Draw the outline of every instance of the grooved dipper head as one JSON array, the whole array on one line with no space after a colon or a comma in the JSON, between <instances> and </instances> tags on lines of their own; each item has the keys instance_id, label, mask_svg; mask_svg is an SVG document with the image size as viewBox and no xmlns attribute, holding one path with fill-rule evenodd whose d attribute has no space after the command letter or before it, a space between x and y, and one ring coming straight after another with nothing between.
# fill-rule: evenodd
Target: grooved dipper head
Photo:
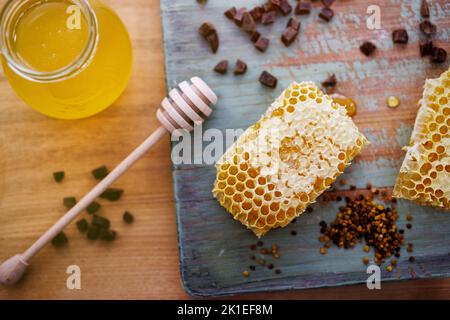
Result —
<instances>
[{"instance_id":1,"label":"grooved dipper head","mask_svg":"<svg viewBox=\"0 0 450 320\"><path fill-rule=\"evenodd\" d=\"M164 98L157 112L157 118L166 129L173 134L176 129L184 129L189 131L193 130L194 124L202 123L212 112L211 106L217 104L217 96L207 84L201 79L197 77L192 77L189 82L187 81L181 82L178 87L171 90L168 97Z\"/></svg>"}]
</instances>

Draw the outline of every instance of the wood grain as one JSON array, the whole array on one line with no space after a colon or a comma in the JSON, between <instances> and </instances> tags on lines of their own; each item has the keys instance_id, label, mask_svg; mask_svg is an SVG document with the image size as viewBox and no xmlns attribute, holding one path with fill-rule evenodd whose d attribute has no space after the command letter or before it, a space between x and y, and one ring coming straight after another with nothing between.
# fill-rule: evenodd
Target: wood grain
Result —
<instances>
[{"instance_id":1,"label":"wood grain","mask_svg":"<svg viewBox=\"0 0 450 320\"><path fill-rule=\"evenodd\" d=\"M154 113L166 91L164 79L162 42L159 15L159 2L155 0L135 0L131 1L107 0L109 4L116 9L129 29L134 44L134 71L129 87L121 99L109 109L95 117L86 120L70 122L52 120L37 114L16 97L3 76L0 77L0 261L24 249L52 224L64 211L60 200L65 196L82 196L94 183L89 173L91 169L103 164L114 166L159 125ZM91 243L78 233L73 225L69 227L70 245L66 248L58 250L49 245L34 259L27 275L18 286L11 288L0 287L0 299L188 299L180 284L174 204L173 200L169 141L162 142L115 184L125 189L124 200L112 205L106 203L104 212L119 232L119 237L114 244ZM413 299L418 298L450 298L450 279L431 279L384 284L381 291L369 291L363 286L354 286L293 292L240 296L236 298L316 299L363 298ZM80 265L82 273L82 290L66 290L66 267L72 264ZM122 225L121 215L124 210L131 210L136 216L136 224L129 226ZM52 171L66 170L67 176L62 186L55 184L51 178Z\"/></svg>"}]
</instances>

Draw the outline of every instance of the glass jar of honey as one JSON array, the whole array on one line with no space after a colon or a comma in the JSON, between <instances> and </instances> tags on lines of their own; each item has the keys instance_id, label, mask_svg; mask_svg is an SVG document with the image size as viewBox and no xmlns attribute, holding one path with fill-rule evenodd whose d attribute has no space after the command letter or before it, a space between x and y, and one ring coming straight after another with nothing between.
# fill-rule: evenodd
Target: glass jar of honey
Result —
<instances>
[{"instance_id":1,"label":"glass jar of honey","mask_svg":"<svg viewBox=\"0 0 450 320\"><path fill-rule=\"evenodd\" d=\"M132 50L130 38L124 25L114 11L99 1L92 0L8 0L4 6L0 16L1 39L0 40L3 70L9 82L17 94L29 105L36 110L50 117L61 119L78 119L91 116L110 106L122 93L126 87L131 73L132 61Z\"/></svg>"}]
</instances>

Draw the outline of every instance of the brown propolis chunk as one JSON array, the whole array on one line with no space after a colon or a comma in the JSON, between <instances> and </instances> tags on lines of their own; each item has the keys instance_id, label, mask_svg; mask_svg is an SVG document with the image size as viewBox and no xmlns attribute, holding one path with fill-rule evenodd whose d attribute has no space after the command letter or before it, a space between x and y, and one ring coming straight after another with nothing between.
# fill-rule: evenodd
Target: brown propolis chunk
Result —
<instances>
[{"instance_id":1,"label":"brown propolis chunk","mask_svg":"<svg viewBox=\"0 0 450 320\"><path fill-rule=\"evenodd\" d=\"M322 8L319 14L319 17L325 21L328 22L332 19L334 15L334 11L331 8L325 7L323 8Z\"/></svg>"},{"instance_id":2,"label":"brown propolis chunk","mask_svg":"<svg viewBox=\"0 0 450 320\"><path fill-rule=\"evenodd\" d=\"M263 13L266 13L272 11L277 11L278 9L279 8L275 5L269 2L265 3L262 7L263 9Z\"/></svg>"},{"instance_id":3,"label":"brown propolis chunk","mask_svg":"<svg viewBox=\"0 0 450 320\"><path fill-rule=\"evenodd\" d=\"M288 27L283 33L281 37L281 41L283 42L285 46L290 46L295 39L298 34L298 31L295 29L291 27Z\"/></svg>"},{"instance_id":4,"label":"brown propolis chunk","mask_svg":"<svg viewBox=\"0 0 450 320\"><path fill-rule=\"evenodd\" d=\"M422 0L421 4L420 13L423 18L429 18L430 16L429 5L427 0Z\"/></svg>"},{"instance_id":5,"label":"brown propolis chunk","mask_svg":"<svg viewBox=\"0 0 450 320\"><path fill-rule=\"evenodd\" d=\"M216 30L213 24L209 22L205 22L200 26L198 30L201 35L205 38L209 35L216 31Z\"/></svg>"},{"instance_id":6,"label":"brown propolis chunk","mask_svg":"<svg viewBox=\"0 0 450 320\"><path fill-rule=\"evenodd\" d=\"M206 22L202 24L198 30L199 32L207 42L208 42L213 53L216 53L218 49L219 45L219 38L216 30L213 24L209 22Z\"/></svg>"},{"instance_id":7,"label":"brown propolis chunk","mask_svg":"<svg viewBox=\"0 0 450 320\"><path fill-rule=\"evenodd\" d=\"M335 74L331 74L327 79L322 82L322 85L325 87L335 87L337 83L337 80Z\"/></svg>"},{"instance_id":8,"label":"brown propolis chunk","mask_svg":"<svg viewBox=\"0 0 450 320\"><path fill-rule=\"evenodd\" d=\"M281 5L282 0L268 0L267 3L271 5L273 8L278 9Z\"/></svg>"},{"instance_id":9,"label":"brown propolis chunk","mask_svg":"<svg viewBox=\"0 0 450 320\"><path fill-rule=\"evenodd\" d=\"M256 24L252 16L249 12L245 12L243 15L242 24L242 30L246 32L251 33L256 30Z\"/></svg>"},{"instance_id":10,"label":"brown propolis chunk","mask_svg":"<svg viewBox=\"0 0 450 320\"><path fill-rule=\"evenodd\" d=\"M290 27L298 31L299 31L301 26L301 22L297 19L293 17L291 18L290 18L288 22L286 27L288 28Z\"/></svg>"},{"instance_id":11,"label":"brown propolis chunk","mask_svg":"<svg viewBox=\"0 0 450 320\"><path fill-rule=\"evenodd\" d=\"M398 30L394 30L392 34L392 38L394 43L404 44L408 43L408 39L409 39L407 31L404 29L396 29Z\"/></svg>"},{"instance_id":12,"label":"brown propolis chunk","mask_svg":"<svg viewBox=\"0 0 450 320\"><path fill-rule=\"evenodd\" d=\"M273 76L273 75L266 71L263 71L260 76L259 79L259 80L261 84L270 88L275 88L277 85L277 78Z\"/></svg>"},{"instance_id":13,"label":"brown propolis chunk","mask_svg":"<svg viewBox=\"0 0 450 320\"><path fill-rule=\"evenodd\" d=\"M324 6L327 7L331 7L331 6L334 2L336 0L323 0L321 1Z\"/></svg>"},{"instance_id":14,"label":"brown propolis chunk","mask_svg":"<svg viewBox=\"0 0 450 320\"><path fill-rule=\"evenodd\" d=\"M269 24L273 24L271 23L275 22L277 14L276 11L267 11L269 12L265 12L262 16L261 23L265 25Z\"/></svg>"},{"instance_id":15,"label":"brown propolis chunk","mask_svg":"<svg viewBox=\"0 0 450 320\"><path fill-rule=\"evenodd\" d=\"M280 2L279 11L285 16L289 15L292 11L292 7L287 0L281 0Z\"/></svg>"},{"instance_id":16,"label":"brown propolis chunk","mask_svg":"<svg viewBox=\"0 0 450 320\"><path fill-rule=\"evenodd\" d=\"M215 32L206 37L206 39L210 46L213 53L216 53L219 47L219 40L217 32Z\"/></svg>"},{"instance_id":17,"label":"brown propolis chunk","mask_svg":"<svg viewBox=\"0 0 450 320\"><path fill-rule=\"evenodd\" d=\"M361 52L365 55L368 56L372 55L376 49L376 46L372 43L368 41L365 41L360 47Z\"/></svg>"},{"instance_id":18,"label":"brown propolis chunk","mask_svg":"<svg viewBox=\"0 0 450 320\"><path fill-rule=\"evenodd\" d=\"M300 0L297 4L295 10L295 14L300 15L305 15L310 14L311 10L311 3L309 2L305 2Z\"/></svg>"},{"instance_id":19,"label":"brown propolis chunk","mask_svg":"<svg viewBox=\"0 0 450 320\"><path fill-rule=\"evenodd\" d=\"M435 33L437 29L436 25L427 20L425 20L419 24L420 30L426 35L431 35Z\"/></svg>"},{"instance_id":20,"label":"brown propolis chunk","mask_svg":"<svg viewBox=\"0 0 450 320\"><path fill-rule=\"evenodd\" d=\"M261 36L261 34L257 31L255 31L251 33L250 38L251 42L256 43Z\"/></svg>"},{"instance_id":21,"label":"brown propolis chunk","mask_svg":"<svg viewBox=\"0 0 450 320\"><path fill-rule=\"evenodd\" d=\"M442 63L446 62L447 58L447 54L446 50L442 48L435 47L432 49L431 56L431 62L436 63Z\"/></svg>"},{"instance_id":22,"label":"brown propolis chunk","mask_svg":"<svg viewBox=\"0 0 450 320\"><path fill-rule=\"evenodd\" d=\"M421 41L419 45L420 51L421 58L428 55L432 55L431 54L433 50L433 45L432 41L428 40L423 40L425 41Z\"/></svg>"},{"instance_id":23,"label":"brown propolis chunk","mask_svg":"<svg viewBox=\"0 0 450 320\"><path fill-rule=\"evenodd\" d=\"M229 9L224 12L224 14L228 19L233 20L234 20L234 16L236 15L237 9L234 7L233 7Z\"/></svg>"},{"instance_id":24,"label":"brown propolis chunk","mask_svg":"<svg viewBox=\"0 0 450 320\"><path fill-rule=\"evenodd\" d=\"M234 74L237 75L241 75L245 73L246 73L247 69L247 64L243 61L239 59L236 62L234 70Z\"/></svg>"},{"instance_id":25,"label":"brown propolis chunk","mask_svg":"<svg viewBox=\"0 0 450 320\"><path fill-rule=\"evenodd\" d=\"M220 74L226 74L228 69L228 60L222 60L215 66L214 71Z\"/></svg>"},{"instance_id":26,"label":"brown propolis chunk","mask_svg":"<svg viewBox=\"0 0 450 320\"><path fill-rule=\"evenodd\" d=\"M234 20L237 26L241 27L243 23L244 13L248 12L247 11L246 8L241 8L237 10L235 15L234 16Z\"/></svg>"},{"instance_id":27,"label":"brown propolis chunk","mask_svg":"<svg viewBox=\"0 0 450 320\"><path fill-rule=\"evenodd\" d=\"M264 11L262 7L258 6L254 8L250 11L250 13L254 21L257 22L261 20L262 16Z\"/></svg>"},{"instance_id":28,"label":"brown propolis chunk","mask_svg":"<svg viewBox=\"0 0 450 320\"><path fill-rule=\"evenodd\" d=\"M260 36L258 40L256 41L255 46L259 51L264 52L266 51L269 45L270 40L264 37Z\"/></svg>"}]
</instances>

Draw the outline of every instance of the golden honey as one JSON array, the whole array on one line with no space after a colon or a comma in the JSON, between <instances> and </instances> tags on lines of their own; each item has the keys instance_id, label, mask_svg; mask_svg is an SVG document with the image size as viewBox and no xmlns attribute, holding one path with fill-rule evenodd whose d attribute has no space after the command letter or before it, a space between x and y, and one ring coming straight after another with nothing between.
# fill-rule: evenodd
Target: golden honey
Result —
<instances>
[{"instance_id":1,"label":"golden honey","mask_svg":"<svg viewBox=\"0 0 450 320\"><path fill-rule=\"evenodd\" d=\"M334 93L330 95L330 96L334 102L342 106L347 110L347 116L352 117L356 114L357 110L357 106L355 102L350 98L342 94L336 93Z\"/></svg>"},{"instance_id":2,"label":"golden honey","mask_svg":"<svg viewBox=\"0 0 450 320\"><path fill-rule=\"evenodd\" d=\"M17 94L31 107L48 116L61 119L77 119L91 116L107 108L119 97L126 87L131 73L132 61L132 49L130 39L126 29L118 16L108 7L98 1L78 1L58 0L20 1L7 2L2 13L2 63L6 77Z\"/></svg>"}]
</instances>

